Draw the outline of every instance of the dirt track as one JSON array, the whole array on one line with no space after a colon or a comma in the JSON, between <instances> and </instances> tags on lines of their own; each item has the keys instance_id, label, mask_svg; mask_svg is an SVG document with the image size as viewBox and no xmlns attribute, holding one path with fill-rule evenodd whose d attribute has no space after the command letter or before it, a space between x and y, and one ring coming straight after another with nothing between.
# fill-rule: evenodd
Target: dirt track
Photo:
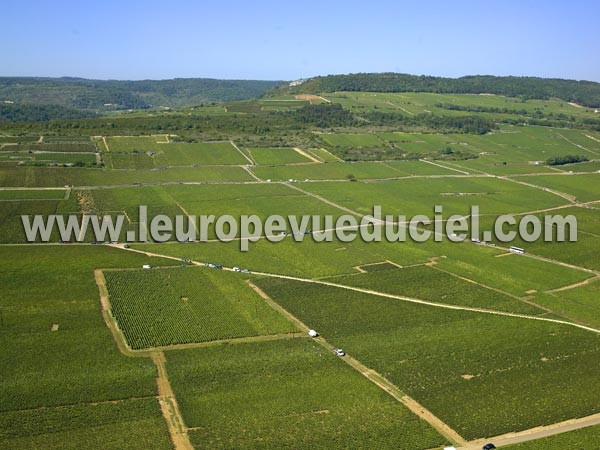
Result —
<instances>
[{"instance_id":1,"label":"dirt track","mask_svg":"<svg viewBox=\"0 0 600 450\"><path fill-rule=\"evenodd\" d=\"M341 359L368 379L397 400L402 403L415 414L428 423L450 441L457 444L466 444L466 442L461 436L415 400L401 392L399 388L374 370L369 368L350 356L346 355ZM299 319L270 298L267 294L249 280L247 280L248 285L265 300L268 304L294 323L301 329L307 333L310 328ZM327 342L322 336L312 339L324 347L332 353L336 347Z\"/></svg>"},{"instance_id":2,"label":"dirt track","mask_svg":"<svg viewBox=\"0 0 600 450\"><path fill-rule=\"evenodd\" d=\"M467 442L458 433L413 399L403 394L400 389L376 372L348 355L342 359L364 376L401 402L414 413L427 422L453 443L460 445L462 449L471 450L481 447L483 441L494 441L498 445L507 445L514 442L522 442L535 439L600 423L600 414L580 419L575 419L544 427L540 427L484 440L483 439ZM310 283L320 284L418 304L448 309L472 311L472 312L556 323L579 328L596 333L600 333L598 329L570 322L554 319L469 307L443 304L365 289L348 286L321 280L315 280L278 274L259 272L253 272L255 275L280 278ZM301 330L308 331L309 327L274 301L248 279L249 286L262 297L267 303L280 312L298 326ZM151 256L179 260L175 257L125 248L119 245L115 246L124 250L145 254ZM320 336L314 340L330 350L334 347ZM165 417L167 421L172 420L173 410L168 408ZM102 301L103 291L99 282L102 304L110 306L107 299ZM174 441L182 439L182 435L174 431ZM203 263L194 261L193 264L204 266ZM189 447L176 447L184 450ZM222 270L234 270L226 267ZM185 446L185 441L179 444ZM103 282L103 275L99 280ZM111 326L107 320L107 325Z\"/></svg>"},{"instance_id":3,"label":"dirt track","mask_svg":"<svg viewBox=\"0 0 600 450\"><path fill-rule=\"evenodd\" d=\"M484 445L489 442L494 443L497 447L535 440L551 436L562 433L600 424L600 414L597 414L589 416L570 420L546 426L537 427L519 432L511 433L489 438L471 441L458 448L461 450L479 450Z\"/></svg>"},{"instance_id":4,"label":"dirt track","mask_svg":"<svg viewBox=\"0 0 600 450\"><path fill-rule=\"evenodd\" d=\"M317 163L321 163L323 162L319 160L313 156L309 154L303 150L297 147L295 147L292 149L301 155L309 159L313 162Z\"/></svg>"},{"instance_id":5,"label":"dirt track","mask_svg":"<svg viewBox=\"0 0 600 450\"><path fill-rule=\"evenodd\" d=\"M125 339L111 314L107 288L105 278L101 270L95 270L94 275L99 291L103 317L107 326L111 332L120 351L127 356L138 356L151 357L157 369L157 381L158 399L163 416L168 426L170 437L175 449L176 450L192 450L193 448L189 440L179 408L168 379L166 371L164 354L159 351L134 353L127 345Z\"/></svg>"},{"instance_id":6,"label":"dirt track","mask_svg":"<svg viewBox=\"0 0 600 450\"><path fill-rule=\"evenodd\" d=\"M162 413L168 426L170 436L175 450L193 450L179 407L172 390L166 371L164 354L161 352L153 352L151 357L157 369L158 377L157 375L158 398Z\"/></svg>"}]
</instances>

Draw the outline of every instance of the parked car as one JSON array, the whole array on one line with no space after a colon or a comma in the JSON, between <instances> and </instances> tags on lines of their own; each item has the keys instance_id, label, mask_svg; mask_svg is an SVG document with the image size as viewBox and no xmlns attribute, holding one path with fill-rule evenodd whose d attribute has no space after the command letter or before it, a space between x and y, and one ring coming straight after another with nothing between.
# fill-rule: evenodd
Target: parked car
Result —
<instances>
[{"instance_id":1,"label":"parked car","mask_svg":"<svg viewBox=\"0 0 600 450\"><path fill-rule=\"evenodd\" d=\"M341 349L338 348L334 349L334 353L338 356L342 357L345 356L345 352Z\"/></svg>"},{"instance_id":2,"label":"parked car","mask_svg":"<svg viewBox=\"0 0 600 450\"><path fill-rule=\"evenodd\" d=\"M482 450L492 450L496 449L496 446L492 443L488 443L482 447Z\"/></svg>"},{"instance_id":3,"label":"parked car","mask_svg":"<svg viewBox=\"0 0 600 450\"><path fill-rule=\"evenodd\" d=\"M241 269L238 267L233 267L232 271L233 270L235 272L241 272Z\"/></svg>"}]
</instances>

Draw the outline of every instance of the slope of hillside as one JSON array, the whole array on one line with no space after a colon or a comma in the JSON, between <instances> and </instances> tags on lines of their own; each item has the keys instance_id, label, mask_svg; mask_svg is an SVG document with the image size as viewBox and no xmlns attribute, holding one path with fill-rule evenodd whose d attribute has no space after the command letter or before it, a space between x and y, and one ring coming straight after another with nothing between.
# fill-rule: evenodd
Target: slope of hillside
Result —
<instances>
[{"instance_id":1,"label":"slope of hillside","mask_svg":"<svg viewBox=\"0 0 600 450\"><path fill-rule=\"evenodd\" d=\"M92 80L77 78L54 78L0 77L0 102L10 102L22 104L56 105L83 110L96 110L143 109L161 107L183 107L195 105L205 102L222 102L255 98L281 82L275 81L247 80L224 80L201 78L186 78L165 80L120 81L116 80Z\"/></svg>"},{"instance_id":2,"label":"slope of hillside","mask_svg":"<svg viewBox=\"0 0 600 450\"><path fill-rule=\"evenodd\" d=\"M539 99L558 98L590 107L600 107L600 83L595 82L531 77L521 77L509 76L505 77L491 76L467 76L459 78L448 78L428 76L420 76L396 73L359 73L355 74L321 76L312 78L300 83L296 82L293 86L283 85L273 89L278 94L284 92L305 93L347 91L394 92L470 93L475 94L486 93L531 99Z\"/></svg>"}]
</instances>

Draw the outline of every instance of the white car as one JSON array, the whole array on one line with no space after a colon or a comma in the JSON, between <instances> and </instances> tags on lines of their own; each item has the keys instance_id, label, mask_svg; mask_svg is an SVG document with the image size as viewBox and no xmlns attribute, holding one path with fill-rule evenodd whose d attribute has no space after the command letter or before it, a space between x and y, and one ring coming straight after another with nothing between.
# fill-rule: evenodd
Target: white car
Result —
<instances>
[{"instance_id":1,"label":"white car","mask_svg":"<svg viewBox=\"0 0 600 450\"><path fill-rule=\"evenodd\" d=\"M238 267L234 267L231 269L235 272L241 272L241 269Z\"/></svg>"},{"instance_id":2,"label":"white car","mask_svg":"<svg viewBox=\"0 0 600 450\"><path fill-rule=\"evenodd\" d=\"M311 329L308 331L308 335L311 337L317 337L319 336L318 332L314 331L316 330Z\"/></svg>"},{"instance_id":3,"label":"white car","mask_svg":"<svg viewBox=\"0 0 600 450\"><path fill-rule=\"evenodd\" d=\"M334 353L338 356L342 357L345 356L345 352L341 349L338 348L334 349Z\"/></svg>"}]
</instances>

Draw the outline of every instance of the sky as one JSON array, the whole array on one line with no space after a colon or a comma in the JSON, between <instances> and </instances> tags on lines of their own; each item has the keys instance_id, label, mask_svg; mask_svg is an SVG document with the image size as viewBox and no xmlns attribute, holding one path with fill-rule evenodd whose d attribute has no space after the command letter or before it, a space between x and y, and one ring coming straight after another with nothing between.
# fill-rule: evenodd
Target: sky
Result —
<instances>
[{"instance_id":1,"label":"sky","mask_svg":"<svg viewBox=\"0 0 600 450\"><path fill-rule=\"evenodd\" d=\"M540 76L600 81L600 5L599 1L513 0L494 1L336 1L226 1L145 0L55 1L2 0L0 11L0 76L73 76L98 79L161 79L191 77L239 79L291 80L319 75L364 72L391 72L455 77L475 74Z\"/></svg>"}]
</instances>

